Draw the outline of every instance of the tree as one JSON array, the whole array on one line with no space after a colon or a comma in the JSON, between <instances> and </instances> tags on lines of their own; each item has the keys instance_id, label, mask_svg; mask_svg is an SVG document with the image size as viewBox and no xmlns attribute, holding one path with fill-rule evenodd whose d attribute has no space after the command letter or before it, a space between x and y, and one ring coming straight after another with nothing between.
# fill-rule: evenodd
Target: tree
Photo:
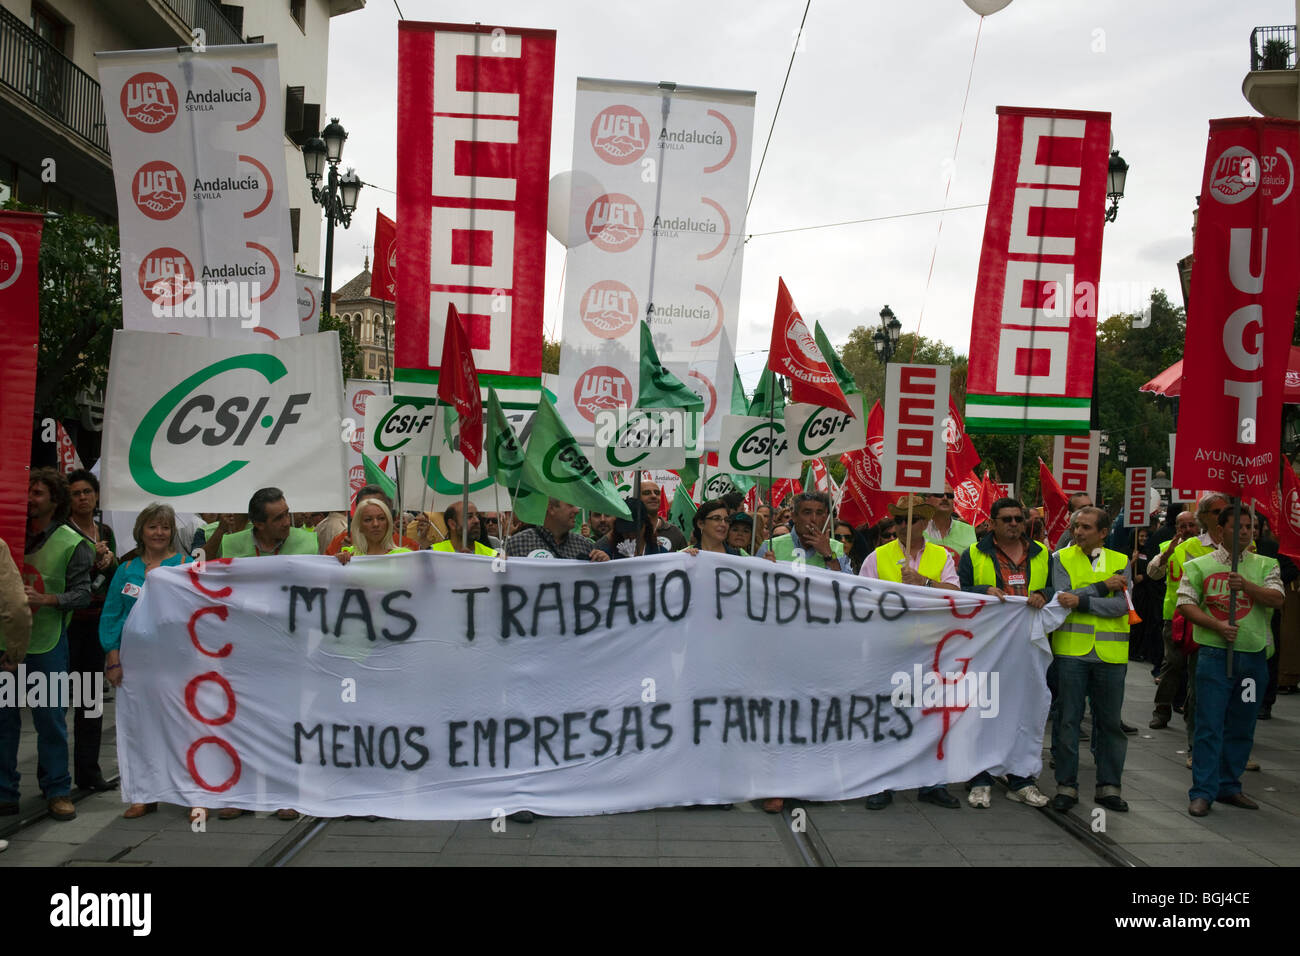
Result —
<instances>
[{"instance_id":1,"label":"tree","mask_svg":"<svg viewBox=\"0 0 1300 956\"><path fill-rule=\"evenodd\" d=\"M544 339L542 355L542 372L550 374L559 374L559 368L561 345L560 341Z\"/></svg>"},{"instance_id":2,"label":"tree","mask_svg":"<svg viewBox=\"0 0 1300 956\"><path fill-rule=\"evenodd\" d=\"M77 416L76 397L80 391L99 392L105 388L113 331L122 327L118 233L115 227L82 215L47 215L43 231L40 258L39 318L40 322L35 409L36 417L68 418ZM6 207L39 211L10 202Z\"/></svg>"},{"instance_id":3,"label":"tree","mask_svg":"<svg viewBox=\"0 0 1300 956\"><path fill-rule=\"evenodd\" d=\"M348 322L329 313L323 312L319 324L319 332L336 331L339 336L342 376L345 383L350 378L361 378L363 373L361 365L361 354Z\"/></svg>"}]
</instances>

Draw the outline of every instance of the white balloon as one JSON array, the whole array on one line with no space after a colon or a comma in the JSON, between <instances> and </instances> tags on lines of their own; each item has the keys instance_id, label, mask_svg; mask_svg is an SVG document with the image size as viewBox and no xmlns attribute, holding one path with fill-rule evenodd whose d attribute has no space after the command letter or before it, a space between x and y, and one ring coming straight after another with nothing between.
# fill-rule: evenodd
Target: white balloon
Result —
<instances>
[{"instance_id":1,"label":"white balloon","mask_svg":"<svg viewBox=\"0 0 1300 956\"><path fill-rule=\"evenodd\" d=\"M981 16L986 16L998 12L1010 4L1011 0L963 0L969 8Z\"/></svg>"},{"instance_id":2,"label":"white balloon","mask_svg":"<svg viewBox=\"0 0 1300 956\"><path fill-rule=\"evenodd\" d=\"M549 185L547 224L548 232L568 249L590 240L585 228L586 212L593 202L607 191L602 184L588 172L570 170L558 173L551 178Z\"/></svg>"}]
</instances>

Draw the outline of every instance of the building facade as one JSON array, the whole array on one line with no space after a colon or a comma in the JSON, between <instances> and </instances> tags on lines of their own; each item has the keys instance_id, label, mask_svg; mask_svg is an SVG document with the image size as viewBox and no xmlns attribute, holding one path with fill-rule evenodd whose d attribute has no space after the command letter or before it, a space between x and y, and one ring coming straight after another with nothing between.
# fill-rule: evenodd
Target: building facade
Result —
<instances>
[{"instance_id":1,"label":"building facade","mask_svg":"<svg viewBox=\"0 0 1300 956\"><path fill-rule=\"evenodd\" d=\"M331 312L349 325L358 347L361 377L389 381L392 364L391 344L394 340L396 317L393 304L370 296L371 274L367 256L364 270L333 293Z\"/></svg>"}]
</instances>

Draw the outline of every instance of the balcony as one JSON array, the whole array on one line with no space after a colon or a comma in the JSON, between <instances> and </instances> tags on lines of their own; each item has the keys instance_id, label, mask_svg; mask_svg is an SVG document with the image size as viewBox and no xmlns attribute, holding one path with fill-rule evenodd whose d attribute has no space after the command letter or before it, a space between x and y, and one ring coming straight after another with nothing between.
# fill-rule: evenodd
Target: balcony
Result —
<instances>
[{"instance_id":1,"label":"balcony","mask_svg":"<svg viewBox=\"0 0 1300 956\"><path fill-rule=\"evenodd\" d=\"M1250 71L1243 82L1243 94L1254 109L1265 116L1290 119L1300 118L1300 76L1296 69L1296 27L1292 25L1256 27L1250 34Z\"/></svg>"},{"instance_id":2,"label":"balcony","mask_svg":"<svg viewBox=\"0 0 1300 956\"><path fill-rule=\"evenodd\" d=\"M0 85L10 90L106 157L109 151L103 104L98 82L78 67L5 8L0 7Z\"/></svg>"},{"instance_id":3,"label":"balcony","mask_svg":"<svg viewBox=\"0 0 1300 956\"><path fill-rule=\"evenodd\" d=\"M222 45L239 44L243 42L239 29L227 19L213 0L163 0L166 6L192 28L201 28L205 35L205 45Z\"/></svg>"}]
</instances>

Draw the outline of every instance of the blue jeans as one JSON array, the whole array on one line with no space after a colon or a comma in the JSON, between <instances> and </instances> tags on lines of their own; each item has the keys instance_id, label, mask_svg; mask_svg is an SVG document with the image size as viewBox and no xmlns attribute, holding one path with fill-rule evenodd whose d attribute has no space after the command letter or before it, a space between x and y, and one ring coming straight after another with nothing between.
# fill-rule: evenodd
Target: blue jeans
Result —
<instances>
[{"instance_id":1,"label":"blue jeans","mask_svg":"<svg viewBox=\"0 0 1300 956\"><path fill-rule=\"evenodd\" d=\"M31 707L31 713L37 733L38 783L46 800L70 795L71 783L65 711L63 707ZM21 709L16 706L0 706L0 803L15 803L19 801L18 751L21 732ZM66 629L53 649L42 654L28 654L24 662L28 677L34 673L66 673L69 665L69 647Z\"/></svg>"},{"instance_id":2,"label":"blue jeans","mask_svg":"<svg viewBox=\"0 0 1300 956\"><path fill-rule=\"evenodd\" d=\"M1121 728L1120 719L1127 665L1123 663L1112 664L1058 655L1054 660L1058 689L1059 719L1052 724L1052 752L1056 765L1055 774L1058 787L1078 792L1079 730L1086 700L1091 698L1093 714L1092 740L1096 759L1096 785L1098 789L1105 786L1119 787L1127 749L1127 739Z\"/></svg>"},{"instance_id":3,"label":"blue jeans","mask_svg":"<svg viewBox=\"0 0 1300 956\"><path fill-rule=\"evenodd\" d=\"M1230 679L1226 672L1226 649L1203 645L1197 653L1195 734L1193 752L1193 784L1188 798L1209 800L1241 793L1240 777L1251 753L1257 712L1268 682L1266 651L1234 653L1234 673ZM1243 700L1243 682L1246 678L1254 681L1254 689L1249 702Z\"/></svg>"}]
</instances>

